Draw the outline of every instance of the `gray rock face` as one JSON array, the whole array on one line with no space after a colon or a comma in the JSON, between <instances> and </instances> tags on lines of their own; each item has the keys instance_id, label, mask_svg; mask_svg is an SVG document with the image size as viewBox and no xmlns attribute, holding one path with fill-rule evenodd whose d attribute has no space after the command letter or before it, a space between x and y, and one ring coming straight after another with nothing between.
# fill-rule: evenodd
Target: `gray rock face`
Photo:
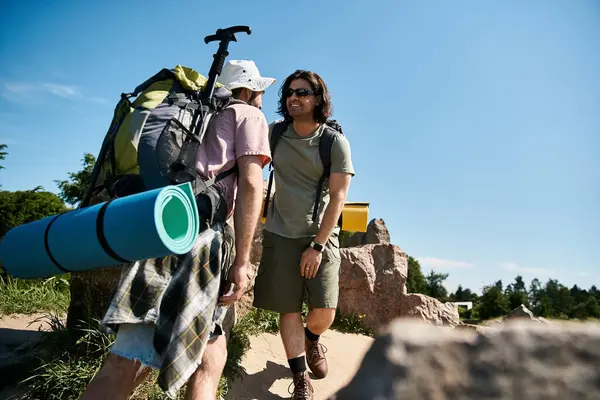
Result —
<instances>
[{"instance_id":1,"label":"gray rock face","mask_svg":"<svg viewBox=\"0 0 600 400\"><path fill-rule=\"evenodd\" d=\"M408 255L397 246L390 244L374 244L340 250L341 261L339 302L338 306L342 314L364 316L362 323L367 327L375 331L401 314L401 295L406 292L407 266Z\"/></svg>"},{"instance_id":2,"label":"gray rock face","mask_svg":"<svg viewBox=\"0 0 600 400\"><path fill-rule=\"evenodd\" d=\"M456 305L452 303L443 303L436 299L422 294L403 294L400 300L400 317L408 317L420 319L434 325L446 325L453 326L458 325L460 321L458 309Z\"/></svg>"},{"instance_id":3,"label":"gray rock face","mask_svg":"<svg viewBox=\"0 0 600 400\"><path fill-rule=\"evenodd\" d=\"M345 247L353 247L371 244L375 244L384 243L382 244L390 243L390 235L383 219L379 218L380 219L372 219L368 224L366 232L358 232L353 234L348 241Z\"/></svg>"},{"instance_id":4,"label":"gray rock face","mask_svg":"<svg viewBox=\"0 0 600 400\"><path fill-rule=\"evenodd\" d=\"M366 355L355 377L330 400L370 399L469 400L559 400L600 399L600 323L568 323L546 324L522 320L507 321L500 327L479 333L474 330L452 329L396 319L384 334L377 337L373 345Z\"/></svg>"}]
</instances>

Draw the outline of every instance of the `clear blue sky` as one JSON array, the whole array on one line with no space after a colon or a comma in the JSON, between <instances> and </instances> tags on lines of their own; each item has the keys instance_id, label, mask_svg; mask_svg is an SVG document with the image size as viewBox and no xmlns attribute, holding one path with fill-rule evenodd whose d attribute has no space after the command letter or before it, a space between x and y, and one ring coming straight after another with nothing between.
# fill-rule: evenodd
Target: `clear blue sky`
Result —
<instances>
[{"instance_id":1,"label":"clear blue sky","mask_svg":"<svg viewBox=\"0 0 600 400\"><path fill-rule=\"evenodd\" d=\"M331 90L335 113L351 143L356 174L348 200L371 202L371 216L384 218L395 244L421 261L424 269L450 273L446 286L453 291L458 283L476 290L501 278L505 284L521 273L528 283L535 276L545 281L552 276L569 285L600 285L600 2L593 0L533 0L492 2L470 1L410 2L406 1L282 2L217 2L183 1L168 5L164 2L136 1L3 3L0 19L0 141L9 145L9 155L0 176L4 190L30 189L37 185L56 192L55 179L66 179L68 171L77 171L84 152L97 153L121 91L129 91L161 68L184 64L207 74L215 44L205 45L202 38L219 28L243 23L252 27L252 36L241 35L231 46L231 58L255 59L263 74L279 79L263 100L268 121L274 120L279 83L296 68L312 69L322 75Z\"/></svg>"}]
</instances>

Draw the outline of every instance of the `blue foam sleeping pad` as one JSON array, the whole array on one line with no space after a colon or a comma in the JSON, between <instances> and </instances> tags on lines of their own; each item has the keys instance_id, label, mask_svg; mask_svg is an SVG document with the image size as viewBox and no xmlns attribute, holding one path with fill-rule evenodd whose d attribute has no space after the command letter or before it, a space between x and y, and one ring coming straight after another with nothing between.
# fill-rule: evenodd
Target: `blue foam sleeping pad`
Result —
<instances>
[{"instance_id":1,"label":"blue foam sleeping pad","mask_svg":"<svg viewBox=\"0 0 600 400\"><path fill-rule=\"evenodd\" d=\"M0 243L0 261L10 275L20 278L42 278L77 271L83 271L120 265L121 263L186 253L192 249L199 227L199 215L191 184L186 183L176 186L168 186L48 217L13 228L5 236Z\"/></svg>"}]
</instances>

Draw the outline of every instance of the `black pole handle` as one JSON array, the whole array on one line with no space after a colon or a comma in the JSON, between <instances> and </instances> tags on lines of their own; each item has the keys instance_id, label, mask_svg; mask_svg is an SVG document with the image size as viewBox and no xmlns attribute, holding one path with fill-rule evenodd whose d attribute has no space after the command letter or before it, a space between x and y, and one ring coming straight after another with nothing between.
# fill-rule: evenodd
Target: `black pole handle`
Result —
<instances>
[{"instance_id":1,"label":"black pole handle","mask_svg":"<svg viewBox=\"0 0 600 400\"><path fill-rule=\"evenodd\" d=\"M216 33L212 35L206 36L204 40L206 44L207 44L213 41L221 41L225 40L230 41L237 41L235 37L235 33L241 33L246 32L249 36L251 33L251 28L247 26L232 26L232 27L221 29L217 29Z\"/></svg>"},{"instance_id":2,"label":"black pole handle","mask_svg":"<svg viewBox=\"0 0 600 400\"><path fill-rule=\"evenodd\" d=\"M228 50L229 43L232 41L238 42L235 36L236 33L244 33L251 34L251 29L247 26L233 26L231 27L217 30L215 34L207 36L204 40L206 44L215 41L220 41L218 51L213 56L213 62L209 72L208 81L203 92L203 96L205 100L209 100L212 98L217 77L221 74L226 58L229 55Z\"/></svg>"}]
</instances>

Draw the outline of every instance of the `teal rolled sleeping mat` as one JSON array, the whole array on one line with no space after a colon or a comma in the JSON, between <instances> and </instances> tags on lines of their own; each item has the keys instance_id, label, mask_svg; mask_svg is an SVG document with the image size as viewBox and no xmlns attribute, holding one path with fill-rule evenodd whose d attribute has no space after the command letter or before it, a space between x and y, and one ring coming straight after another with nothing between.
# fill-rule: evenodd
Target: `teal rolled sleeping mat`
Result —
<instances>
[{"instance_id":1,"label":"teal rolled sleeping mat","mask_svg":"<svg viewBox=\"0 0 600 400\"><path fill-rule=\"evenodd\" d=\"M108 267L114 267L126 262L184 254L192 249L200 226L198 210L190 182L176 186L168 186L51 216L13 228L5 236L0 243L0 262L10 275L20 278L42 278L70 272L78 272Z\"/></svg>"}]
</instances>

